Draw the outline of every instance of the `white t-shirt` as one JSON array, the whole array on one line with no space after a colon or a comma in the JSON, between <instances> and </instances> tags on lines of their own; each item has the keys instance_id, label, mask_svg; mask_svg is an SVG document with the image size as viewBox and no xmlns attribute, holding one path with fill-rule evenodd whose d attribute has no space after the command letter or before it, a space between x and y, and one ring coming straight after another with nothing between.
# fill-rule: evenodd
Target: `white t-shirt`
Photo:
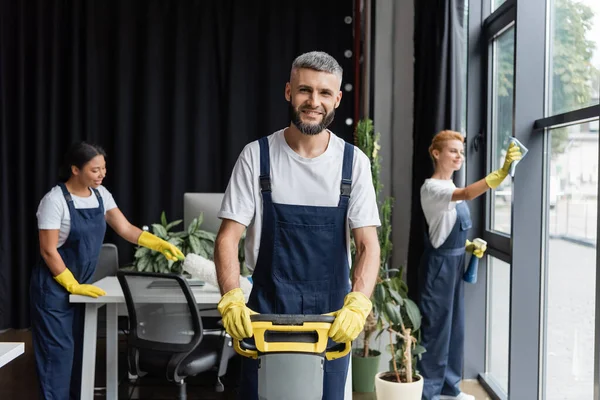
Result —
<instances>
[{"instance_id":1,"label":"white t-shirt","mask_svg":"<svg viewBox=\"0 0 600 400\"><path fill-rule=\"evenodd\" d=\"M60 248L65 242L68 237L70 230L70 222L71 218L68 206L61 189L58 185L50 190L41 200L36 214L38 221L38 229L42 230L59 230L59 238L57 248ZM76 209L98 208L99 203L95 194L90 188L90 195L86 197L82 197L71 194ZM103 186L99 186L98 190L102 198L105 212L117 207L114 199L111 193Z\"/></svg>"},{"instance_id":2,"label":"white t-shirt","mask_svg":"<svg viewBox=\"0 0 600 400\"><path fill-rule=\"evenodd\" d=\"M433 247L437 248L443 244L450 234L456 222L457 217L456 204L461 201L455 202L451 201L452 195L456 188L452 180L443 180L430 178L426 179L420 190L421 200L421 204L427 224L429 225L429 237Z\"/></svg>"},{"instance_id":3,"label":"white t-shirt","mask_svg":"<svg viewBox=\"0 0 600 400\"><path fill-rule=\"evenodd\" d=\"M331 132L328 146L325 152L317 157L309 159L300 156L290 148L286 141L282 129L268 137L270 158L272 199L273 203L314 206L337 206L339 202L345 141ZM259 180L260 170L260 148L258 140L248 144L241 153L235 165L218 214L218 218L235 220L247 227L245 246L246 264L249 269L253 270L257 260L260 244L262 220L262 199ZM380 226L380 221L372 179L369 158L355 146L353 161L352 183L346 225L348 256L350 265L350 230L367 226Z\"/></svg>"}]
</instances>

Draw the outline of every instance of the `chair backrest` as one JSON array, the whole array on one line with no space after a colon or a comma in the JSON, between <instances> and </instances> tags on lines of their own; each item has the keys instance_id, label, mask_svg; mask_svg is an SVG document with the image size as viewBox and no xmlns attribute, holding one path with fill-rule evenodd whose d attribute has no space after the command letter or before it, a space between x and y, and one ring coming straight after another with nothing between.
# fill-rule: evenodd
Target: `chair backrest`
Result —
<instances>
[{"instance_id":1,"label":"chair backrest","mask_svg":"<svg viewBox=\"0 0 600 400\"><path fill-rule=\"evenodd\" d=\"M130 320L129 336L128 341L129 345L140 349L176 353L189 353L202 341L202 324L196 304L195 298L186 280L179 275L118 270L117 276L123 291Z\"/></svg>"},{"instance_id":2,"label":"chair backrest","mask_svg":"<svg viewBox=\"0 0 600 400\"><path fill-rule=\"evenodd\" d=\"M118 250L116 245L111 243L104 243L101 248L95 271L91 281L89 282L96 282L101 279L108 276L116 276L119 267Z\"/></svg>"},{"instance_id":3,"label":"chair backrest","mask_svg":"<svg viewBox=\"0 0 600 400\"><path fill-rule=\"evenodd\" d=\"M217 233L221 225L221 221L217 216L220 209L224 194L222 193L184 193L184 197L183 201L184 205L184 210L183 214L184 224L186 229L194 218L198 217L203 212L203 222L200 229L210 232Z\"/></svg>"}]
</instances>

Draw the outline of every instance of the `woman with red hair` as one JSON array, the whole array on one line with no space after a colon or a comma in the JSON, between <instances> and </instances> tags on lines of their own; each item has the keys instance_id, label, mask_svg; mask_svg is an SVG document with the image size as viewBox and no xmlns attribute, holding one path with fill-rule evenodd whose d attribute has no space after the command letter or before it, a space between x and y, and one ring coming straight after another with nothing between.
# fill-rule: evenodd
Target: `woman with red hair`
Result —
<instances>
[{"instance_id":1,"label":"woman with red hair","mask_svg":"<svg viewBox=\"0 0 600 400\"><path fill-rule=\"evenodd\" d=\"M496 188L508 175L511 163L521 159L521 153L519 147L511 143L506 154L503 166L480 180L464 188L457 188L452 181L452 174L461 168L464 160L464 138L459 132L444 130L435 135L429 148L429 152L434 164L434 173L430 179L426 179L420 190L422 207L427 225L427 231L425 235L425 250L419 266L419 305L422 315L422 345L428 350L422 356L418 368L424 379L423 400L449 399L464 400L474 400L473 396L461 392L459 385L462 375L464 339L464 324L463 275L465 259L465 250L481 258L486 250L485 246L478 246L466 239L472 224L466 200L471 200L481 195L491 188Z\"/></svg>"}]
</instances>

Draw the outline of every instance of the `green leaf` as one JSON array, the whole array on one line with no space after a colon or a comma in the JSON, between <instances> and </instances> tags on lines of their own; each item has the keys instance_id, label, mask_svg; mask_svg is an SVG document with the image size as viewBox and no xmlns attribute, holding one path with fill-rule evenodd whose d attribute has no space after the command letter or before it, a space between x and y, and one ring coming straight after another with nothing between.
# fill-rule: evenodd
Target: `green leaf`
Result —
<instances>
[{"instance_id":1,"label":"green leaf","mask_svg":"<svg viewBox=\"0 0 600 400\"><path fill-rule=\"evenodd\" d=\"M167 220L165 211L164 210L161 214L161 223L163 227L166 227L167 225Z\"/></svg>"},{"instance_id":2,"label":"green leaf","mask_svg":"<svg viewBox=\"0 0 600 400\"><path fill-rule=\"evenodd\" d=\"M175 226L179 225L182 221L181 219L173 221L165 226L166 230L168 231L174 227Z\"/></svg>"},{"instance_id":3,"label":"green leaf","mask_svg":"<svg viewBox=\"0 0 600 400\"><path fill-rule=\"evenodd\" d=\"M199 224L198 222L198 218L194 218L188 227L188 232L191 236L197 229Z\"/></svg>"},{"instance_id":4,"label":"green leaf","mask_svg":"<svg viewBox=\"0 0 600 400\"><path fill-rule=\"evenodd\" d=\"M385 289L383 285L384 284L378 283L375 287L374 295L374 299L376 303L381 304L385 302Z\"/></svg>"},{"instance_id":5,"label":"green leaf","mask_svg":"<svg viewBox=\"0 0 600 400\"><path fill-rule=\"evenodd\" d=\"M151 257L149 256L145 256L147 257L140 258L136 266L138 271L143 272L147 270L148 266L151 261Z\"/></svg>"},{"instance_id":6,"label":"green leaf","mask_svg":"<svg viewBox=\"0 0 600 400\"><path fill-rule=\"evenodd\" d=\"M169 264L167 259L163 256L157 260L156 267L156 271L159 272L164 273L168 273L169 271Z\"/></svg>"},{"instance_id":7,"label":"green leaf","mask_svg":"<svg viewBox=\"0 0 600 400\"><path fill-rule=\"evenodd\" d=\"M400 314L399 307L390 302L391 303L386 303L385 307L385 311L388 317L388 321L395 325L395 324L399 324L401 320L401 316Z\"/></svg>"},{"instance_id":8,"label":"green leaf","mask_svg":"<svg viewBox=\"0 0 600 400\"><path fill-rule=\"evenodd\" d=\"M391 298L395 301L398 306L402 306L404 302L402 296L393 289L389 289L389 294Z\"/></svg>"},{"instance_id":9,"label":"green leaf","mask_svg":"<svg viewBox=\"0 0 600 400\"><path fill-rule=\"evenodd\" d=\"M412 350L411 353L414 356L419 356L427 351L426 350L422 345L417 344Z\"/></svg>"},{"instance_id":10,"label":"green leaf","mask_svg":"<svg viewBox=\"0 0 600 400\"><path fill-rule=\"evenodd\" d=\"M138 247L134 255L135 258L141 258L151 253L151 250L145 247L139 246L141 247Z\"/></svg>"},{"instance_id":11,"label":"green leaf","mask_svg":"<svg viewBox=\"0 0 600 400\"><path fill-rule=\"evenodd\" d=\"M207 258L211 260L214 258L214 245L212 242L205 240L201 240L200 243L206 254L205 258Z\"/></svg>"},{"instance_id":12,"label":"green leaf","mask_svg":"<svg viewBox=\"0 0 600 400\"><path fill-rule=\"evenodd\" d=\"M187 238L189 239L189 244L192 252L196 254L200 254L198 253L200 252L202 247L200 239L193 235L191 235Z\"/></svg>"},{"instance_id":13,"label":"green leaf","mask_svg":"<svg viewBox=\"0 0 600 400\"><path fill-rule=\"evenodd\" d=\"M179 237L172 237L167 241L170 243L174 245L180 249L181 251L181 246L183 243L183 239Z\"/></svg>"},{"instance_id":14,"label":"green leaf","mask_svg":"<svg viewBox=\"0 0 600 400\"><path fill-rule=\"evenodd\" d=\"M167 239L167 231L164 226L163 226L159 224L152 224L154 234L160 238L163 239Z\"/></svg>"},{"instance_id":15,"label":"green leaf","mask_svg":"<svg viewBox=\"0 0 600 400\"><path fill-rule=\"evenodd\" d=\"M199 237L197 238L208 240L214 243L216 240L216 236L218 236L214 233L202 230L198 230L194 232L194 236Z\"/></svg>"},{"instance_id":16,"label":"green leaf","mask_svg":"<svg viewBox=\"0 0 600 400\"><path fill-rule=\"evenodd\" d=\"M182 231L180 232L176 232L170 233L170 236L173 237L184 238L184 239L190 234L186 231Z\"/></svg>"},{"instance_id":17,"label":"green leaf","mask_svg":"<svg viewBox=\"0 0 600 400\"><path fill-rule=\"evenodd\" d=\"M203 213L200 213L200 214L197 219L198 220L197 225L197 229L203 222L203 217L204 217Z\"/></svg>"},{"instance_id":18,"label":"green leaf","mask_svg":"<svg viewBox=\"0 0 600 400\"><path fill-rule=\"evenodd\" d=\"M406 298L404 301L404 307L411 322L412 327L414 331L418 330L421 325L421 314L417 305L410 299Z\"/></svg>"}]
</instances>

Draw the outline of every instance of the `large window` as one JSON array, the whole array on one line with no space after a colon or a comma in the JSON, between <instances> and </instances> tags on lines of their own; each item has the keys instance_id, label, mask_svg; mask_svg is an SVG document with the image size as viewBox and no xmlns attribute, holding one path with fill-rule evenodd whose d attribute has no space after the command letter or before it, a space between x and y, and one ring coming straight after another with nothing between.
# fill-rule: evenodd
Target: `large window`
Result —
<instances>
[{"instance_id":1,"label":"large window","mask_svg":"<svg viewBox=\"0 0 600 400\"><path fill-rule=\"evenodd\" d=\"M598 171L599 132L598 111L600 84L600 2L596 0L548 0L548 52L546 70L546 117L539 125L545 128L544 189L545 250L544 269L541 369L542 395L544 399L556 400L594 399L600 393L594 393L594 375L597 350L593 351L596 335L595 328L597 287L596 282L597 271ZM592 116L583 121L577 121L582 111ZM596 106L596 111L590 112L590 106Z\"/></svg>"},{"instance_id":2,"label":"large window","mask_svg":"<svg viewBox=\"0 0 600 400\"><path fill-rule=\"evenodd\" d=\"M489 158L491 162L490 170L496 170L502 166L509 139L513 134L514 77L514 26L509 26L492 41L492 61L491 126L491 135L492 141L490 149L491 153ZM499 187L492 191L491 201L490 224L491 230L503 233L510 234L511 222L511 188L510 179L506 179Z\"/></svg>"},{"instance_id":3,"label":"large window","mask_svg":"<svg viewBox=\"0 0 600 400\"><path fill-rule=\"evenodd\" d=\"M600 138L600 0L476 0L469 3L469 42L478 44L469 48L467 132L471 139L469 149L477 151L480 142L484 151L471 156L469 165L478 167L478 174L470 173L467 181L472 182L501 167L511 137L519 139L530 151L516 169L516 176L507 178L497 189L486 192L485 199L473 200L474 237L480 236L488 242L488 255L481 260L485 286L467 286L465 293L471 308L467 318L468 347L465 368L469 373L476 368L483 386L497 399L558 400L600 400L600 334L599 327L600 283L598 249L599 214L598 193Z\"/></svg>"},{"instance_id":4,"label":"large window","mask_svg":"<svg viewBox=\"0 0 600 400\"><path fill-rule=\"evenodd\" d=\"M555 115L598 104L598 93L600 86L600 0L549 0L550 17L549 22L550 29L548 71L549 105L547 115ZM554 136L558 138L556 131Z\"/></svg>"},{"instance_id":5,"label":"large window","mask_svg":"<svg viewBox=\"0 0 600 400\"><path fill-rule=\"evenodd\" d=\"M487 289L488 293L487 312L488 319L487 324L488 327L486 367L487 372L492 378L496 384L504 393L508 393L509 350L510 302L510 265L492 256L488 256L488 282Z\"/></svg>"},{"instance_id":6,"label":"large window","mask_svg":"<svg viewBox=\"0 0 600 400\"><path fill-rule=\"evenodd\" d=\"M592 351L595 332L596 261L598 192L598 120L560 128L548 129L548 149L546 158L547 176L545 188L547 225L545 268L545 310L545 344L543 354L545 373L542 380L545 390L545 400L576 400L593 398L594 351Z\"/></svg>"}]
</instances>

